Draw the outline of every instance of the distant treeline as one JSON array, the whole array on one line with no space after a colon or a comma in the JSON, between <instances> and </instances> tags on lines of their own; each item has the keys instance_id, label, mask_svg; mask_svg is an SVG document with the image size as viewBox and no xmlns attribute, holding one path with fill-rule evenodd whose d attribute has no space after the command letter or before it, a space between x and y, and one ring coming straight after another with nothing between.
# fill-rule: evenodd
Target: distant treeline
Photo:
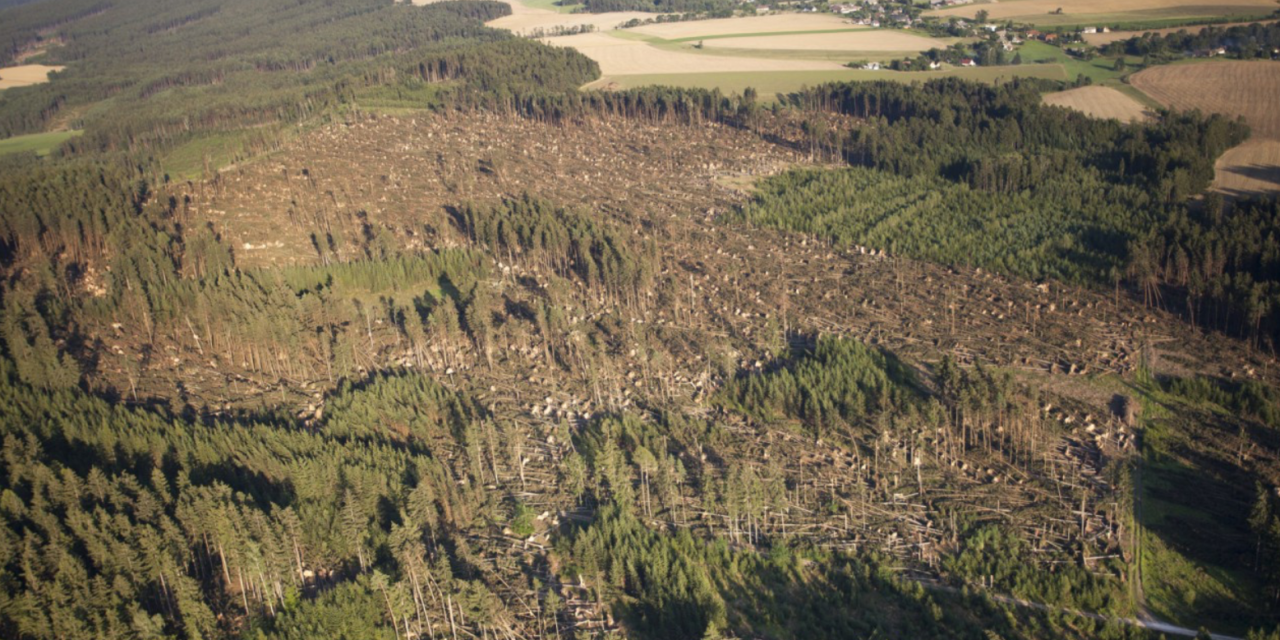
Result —
<instances>
[{"instance_id":1,"label":"distant treeline","mask_svg":"<svg viewBox=\"0 0 1280 640\"><path fill-rule=\"evenodd\" d=\"M1163 34L1152 32L1107 44L1102 49L1106 55L1119 55L1148 56L1157 59L1190 55L1225 48L1228 56L1245 59L1276 57L1280 46L1280 22L1271 22L1225 27L1208 27L1201 29L1180 30L1174 33Z\"/></svg>"}]
</instances>

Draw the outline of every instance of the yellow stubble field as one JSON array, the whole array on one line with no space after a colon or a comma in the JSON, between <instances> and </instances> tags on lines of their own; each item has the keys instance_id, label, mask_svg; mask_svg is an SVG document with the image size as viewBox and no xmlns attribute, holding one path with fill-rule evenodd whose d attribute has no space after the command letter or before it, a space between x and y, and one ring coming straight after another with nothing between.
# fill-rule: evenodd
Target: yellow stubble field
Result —
<instances>
[{"instance_id":1,"label":"yellow stubble field","mask_svg":"<svg viewBox=\"0 0 1280 640\"><path fill-rule=\"evenodd\" d=\"M49 80L48 76L52 72L60 71L66 67L59 66L50 66L34 64L0 68L0 89L5 89L43 83Z\"/></svg>"},{"instance_id":2,"label":"yellow stubble field","mask_svg":"<svg viewBox=\"0 0 1280 640\"><path fill-rule=\"evenodd\" d=\"M1280 192L1280 110L1276 107L1280 89L1280 62L1268 61L1223 61L1153 67L1131 76L1131 84L1163 105L1182 110L1197 109L1202 111L1243 117L1252 129L1252 139L1226 153L1218 162L1215 186L1220 190L1230 193Z\"/></svg>"},{"instance_id":3,"label":"yellow stubble field","mask_svg":"<svg viewBox=\"0 0 1280 640\"><path fill-rule=\"evenodd\" d=\"M1147 109L1131 97L1114 88L1102 86L1086 86L1065 91L1048 94L1044 97L1045 104L1070 108L1084 113L1092 117L1116 119L1125 122L1143 121L1151 117Z\"/></svg>"}]
</instances>

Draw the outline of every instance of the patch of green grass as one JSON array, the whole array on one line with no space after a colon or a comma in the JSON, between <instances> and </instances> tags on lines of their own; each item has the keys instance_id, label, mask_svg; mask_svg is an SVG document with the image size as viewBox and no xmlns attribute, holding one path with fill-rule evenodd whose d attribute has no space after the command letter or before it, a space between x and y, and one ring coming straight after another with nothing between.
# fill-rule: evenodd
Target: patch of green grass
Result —
<instances>
[{"instance_id":1,"label":"patch of green grass","mask_svg":"<svg viewBox=\"0 0 1280 640\"><path fill-rule=\"evenodd\" d=\"M416 83L400 83L384 86L375 86L359 91L356 96L356 102L364 109L390 113L426 109L437 106L441 103L440 96L458 84L457 82L446 82L436 83L418 82Z\"/></svg>"},{"instance_id":2,"label":"patch of green grass","mask_svg":"<svg viewBox=\"0 0 1280 640\"><path fill-rule=\"evenodd\" d=\"M79 130L70 130L17 136L4 139L0 139L0 155L19 153L33 152L39 156L45 156L64 142L83 133Z\"/></svg>"},{"instance_id":3,"label":"patch of green grass","mask_svg":"<svg viewBox=\"0 0 1280 640\"><path fill-rule=\"evenodd\" d=\"M1252 494L1239 488L1249 484L1243 470L1233 467L1233 452L1217 448L1233 418L1215 406L1196 406L1162 390L1160 385L1148 380L1138 385L1143 408L1140 536L1143 585L1147 606L1156 616L1193 628L1204 625L1217 631L1241 634L1253 623L1258 622L1254 594L1260 592L1256 577L1248 568L1252 558L1252 538L1246 522Z\"/></svg>"},{"instance_id":4,"label":"patch of green grass","mask_svg":"<svg viewBox=\"0 0 1280 640\"><path fill-rule=\"evenodd\" d=\"M588 88L612 87L622 89L653 85L663 85L681 87L718 88L725 93L739 93L747 87L754 87L767 102L776 94L786 94L828 82L883 80L906 82L921 82L940 77L959 77L984 82L996 82L1017 77L1032 77L1066 81L1067 76L1062 65L1054 64L1039 65L1027 64L1018 66L998 67L957 68L934 72L905 72L844 69L838 70L698 73L684 74L646 74L609 76L591 84Z\"/></svg>"},{"instance_id":5,"label":"patch of green grass","mask_svg":"<svg viewBox=\"0 0 1280 640\"><path fill-rule=\"evenodd\" d=\"M166 173L174 180L198 179L203 176L206 170L214 171L234 163L245 150L245 144L254 132L250 130L240 130L204 136L184 143L174 148L162 158L161 165Z\"/></svg>"},{"instance_id":6,"label":"patch of green grass","mask_svg":"<svg viewBox=\"0 0 1280 640\"><path fill-rule=\"evenodd\" d=\"M1194 627L1207 624L1217 631L1232 631L1238 633L1243 631L1227 610L1225 619L1215 616L1215 620L1206 619L1204 609L1209 605L1232 605L1237 597L1232 588L1233 579L1217 568L1212 567L1208 570L1190 561L1149 530L1143 529L1142 556L1144 579L1144 592L1148 609L1159 618Z\"/></svg>"},{"instance_id":7,"label":"patch of green grass","mask_svg":"<svg viewBox=\"0 0 1280 640\"><path fill-rule=\"evenodd\" d=\"M1121 78L1141 67L1141 58L1126 56L1126 71L1117 71L1115 67L1117 58L1099 56L1087 61L1072 56L1062 49L1056 46L1036 41L1024 43L1018 50L1024 63L1039 63L1044 62L1062 65L1069 79L1073 80L1082 75L1092 80L1094 84L1119 85Z\"/></svg>"},{"instance_id":8,"label":"patch of green grass","mask_svg":"<svg viewBox=\"0 0 1280 640\"><path fill-rule=\"evenodd\" d=\"M582 4L578 3L561 5L556 3L560 0L517 0L529 8L549 10L564 14L571 13L575 10L581 8Z\"/></svg>"}]
</instances>

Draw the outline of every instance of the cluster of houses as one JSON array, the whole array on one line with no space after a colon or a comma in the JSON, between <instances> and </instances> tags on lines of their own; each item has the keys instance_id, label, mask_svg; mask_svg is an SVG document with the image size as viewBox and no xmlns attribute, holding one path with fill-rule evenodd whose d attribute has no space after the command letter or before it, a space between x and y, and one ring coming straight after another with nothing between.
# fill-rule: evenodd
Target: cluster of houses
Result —
<instances>
[{"instance_id":1,"label":"cluster of houses","mask_svg":"<svg viewBox=\"0 0 1280 640\"><path fill-rule=\"evenodd\" d=\"M857 0L853 2L828 4L828 9L833 13L850 16L855 24L878 28L882 26L902 28L910 28L917 19L907 5L893 4L879 0Z\"/></svg>"}]
</instances>

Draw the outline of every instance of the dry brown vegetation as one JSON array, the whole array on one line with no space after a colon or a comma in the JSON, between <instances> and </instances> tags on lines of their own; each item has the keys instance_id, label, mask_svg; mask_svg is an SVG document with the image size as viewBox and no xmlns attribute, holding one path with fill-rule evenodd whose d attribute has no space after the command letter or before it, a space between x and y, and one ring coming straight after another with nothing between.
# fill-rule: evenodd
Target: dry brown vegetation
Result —
<instances>
[{"instance_id":1,"label":"dry brown vegetation","mask_svg":"<svg viewBox=\"0 0 1280 640\"><path fill-rule=\"evenodd\" d=\"M1131 97L1113 88L1101 86L1086 86L1064 91L1045 95L1044 102L1049 105L1075 109L1095 118L1112 118L1127 122L1139 121L1149 119L1151 114L1144 107Z\"/></svg>"},{"instance_id":2,"label":"dry brown vegetation","mask_svg":"<svg viewBox=\"0 0 1280 640\"><path fill-rule=\"evenodd\" d=\"M1204 63L1160 66L1145 70L1131 77L1134 86L1162 104L1176 109L1194 109L1244 118L1252 129L1252 140L1224 154L1218 163L1217 188L1227 193L1280 192L1280 164L1277 160L1277 147L1280 143L1280 110L1275 109L1277 98L1280 94L1280 63L1268 61L1215 61Z\"/></svg>"}]
</instances>

